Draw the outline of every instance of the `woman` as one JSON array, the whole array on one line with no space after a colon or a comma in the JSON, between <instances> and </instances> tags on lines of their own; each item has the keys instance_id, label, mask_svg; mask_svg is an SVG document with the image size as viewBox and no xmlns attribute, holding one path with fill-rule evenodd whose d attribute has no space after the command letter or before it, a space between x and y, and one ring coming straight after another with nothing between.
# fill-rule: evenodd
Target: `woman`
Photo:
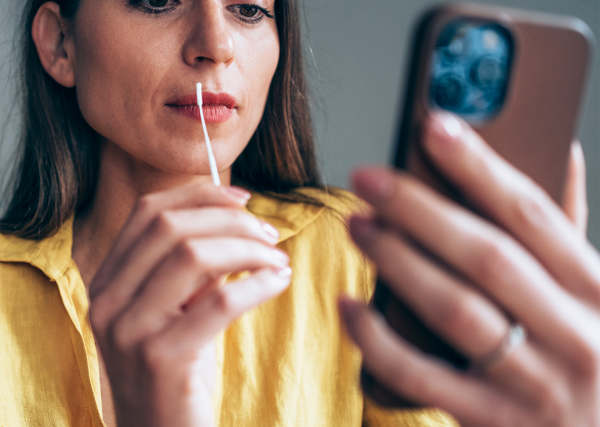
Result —
<instances>
[{"instance_id":1,"label":"woman","mask_svg":"<svg viewBox=\"0 0 600 427\"><path fill-rule=\"evenodd\" d=\"M436 410L386 414L363 402L356 379L360 368L360 354L342 334L335 300L341 292L368 301L373 276L363 257L352 245L341 217L358 207L349 195L331 195L319 187L302 68L297 4L293 1L262 0L250 5L226 0L31 0L26 6L24 32L24 155L9 208L1 223L0 260L0 305L1 425L150 426L352 425L393 423L453 425L453 420ZM196 82L203 82L204 111L223 187L213 187L194 94Z\"/></svg>"},{"instance_id":2,"label":"woman","mask_svg":"<svg viewBox=\"0 0 600 427\"><path fill-rule=\"evenodd\" d=\"M65 0L55 3L31 1L26 10L26 72L25 157L10 208L2 222L0 304L2 336L1 365L7 367L3 376L0 424L119 425L384 425L453 425L452 419L438 411L383 412L362 401L356 381L361 358L341 337L334 297L343 292L367 301L373 276L360 254L351 248L339 217L356 205L345 196L331 196L318 188L301 67L297 15L294 2L268 0L251 5L218 0ZM206 114L222 181L253 190L252 195L238 187L212 187L202 131L190 99L196 81L204 83ZM359 191L363 182L375 172L366 171L356 177ZM369 352L366 365L374 371ZM219 286L228 273L228 285Z\"/></svg>"}]
</instances>

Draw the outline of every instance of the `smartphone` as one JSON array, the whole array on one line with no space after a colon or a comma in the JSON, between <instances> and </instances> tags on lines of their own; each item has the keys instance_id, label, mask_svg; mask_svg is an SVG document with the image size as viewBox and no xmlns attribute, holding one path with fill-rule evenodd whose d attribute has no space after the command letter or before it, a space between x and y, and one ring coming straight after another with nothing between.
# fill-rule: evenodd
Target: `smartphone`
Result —
<instances>
[{"instance_id":1,"label":"smartphone","mask_svg":"<svg viewBox=\"0 0 600 427\"><path fill-rule=\"evenodd\" d=\"M393 162L395 167L410 172L443 194L476 211L466 198L429 161L420 144L420 128L422 120L433 110L447 110L467 121L498 153L541 185L558 204L562 201L571 143L574 137L594 39L591 31L585 23L575 18L471 4L441 4L425 13L416 27L402 117ZM407 305L397 298L382 281L378 279L372 303L396 332L423 351L437 356L459 369L467 369L470 361L429 329ZM364 392L383 406L411 407L415 405L387 390L363 368L361 379Z\"/></svg>"}]
</instances>

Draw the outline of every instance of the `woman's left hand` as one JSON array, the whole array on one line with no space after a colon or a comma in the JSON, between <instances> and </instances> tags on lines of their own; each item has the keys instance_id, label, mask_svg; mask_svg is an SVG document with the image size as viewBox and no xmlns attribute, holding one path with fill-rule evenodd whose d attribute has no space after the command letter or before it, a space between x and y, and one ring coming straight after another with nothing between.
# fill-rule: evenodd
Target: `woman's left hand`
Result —
<instances>
[{"instance_id":1,"label":"woman's left hand","mask_svg":"<svg viewBox=\"0 0 600 427\"><path fill-rule=\"evenodd\" d=\"M413 177L379 168L364 168L354 173L354 187L357 194L373 206L373 217L351 219L351 234L356 243L376 263L380 275L394 293L414 309L427 325L482 370L461 372L419 351L391 330L380 317L362 304L344 298L340 304L349 333L364 353L364 367L390 390L411 401L427 406L435 406L453 414L463 426L600 426L600 256L585 237L586 210L583 159L578 143L574 144L563 210L537 185L495 153L472 129L449 114L440 113L429 118L424 128L424 147L432 160L492 222L486 220L440 195ZM489 361L489 355L496 354L514 323L523 324L528 334L525 341L499 360ZM427 252L443 262L436 263Z\"/></svg>"}]
</instances>

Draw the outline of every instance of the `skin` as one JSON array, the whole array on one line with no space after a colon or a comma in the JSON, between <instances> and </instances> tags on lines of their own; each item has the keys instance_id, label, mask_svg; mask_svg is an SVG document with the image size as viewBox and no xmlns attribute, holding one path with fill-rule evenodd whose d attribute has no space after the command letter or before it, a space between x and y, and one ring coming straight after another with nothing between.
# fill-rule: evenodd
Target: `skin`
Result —
<instances>
[{"instance_id":1,"label":"skin","mask_svg":"<svg viewBox=\"0 0 600 427\"><path fill-rule=\"evenodd\" d=\"M274 228L241 211L251 196L241 188L227 187L231 178L231 165L242 152L259 123L279 57L279 41L275 21L266 17L251 24L242 20L233 0L182 0L165 4L172 9L168 14L152 15L121 0L83 0L74 22L70 26L61 18L59 7L50 1L40 8L33 23L32 34L41 62L48 74L65 87L77 87L78 102L85 119L103 138L97 191L90 209L75 221L72 253L90 295L90 318L99 350L103 413L107 426L213 426L211 401L215 367L213 337L242 313L280 294L290 283L289 257L275 248L279 234ZM207 124L224 187L213 187L200 123L171 111L164 104L194 92L196 82L202 82L205 91L231 93L238 101L230 120L221 124ZM221 287L225 274L242 271L252 272L246 279ZM275 0L260 0L257 4L272 12Z\"/></svg>"},{"instance_id":2,"label":"skin","mask_svg":"<svg viewBox=\"0 0 600 427\"><path fill-rule=\"evenodd\" d=\"M424 147L434 162L494 223L487 221L441 196L410 176L378 168L363 168L356 171L353 180L355 191L373 206L373 216L352 218L351 233L355 242L378 266L379 272L395 294L407 302L432 329L473 361L479 360L499 346L511 323L507 314L527 328L529 338L506 357L481 372L459 372L421 353L388 328L378 315L359 302L342 298L340 306L349 334L363 352L365 367L388 389L418 404L440 407L451 413L465 426L599 426L600 420L600 255L584 237L587 213L583 159L580 144L573 144L567 188L563 209L556 205L543 190L501 158L470 127L447 114L438 114L425 122ZM422 249L435 255L445 266L433 261Z\"/></svg>"}]
</instances>

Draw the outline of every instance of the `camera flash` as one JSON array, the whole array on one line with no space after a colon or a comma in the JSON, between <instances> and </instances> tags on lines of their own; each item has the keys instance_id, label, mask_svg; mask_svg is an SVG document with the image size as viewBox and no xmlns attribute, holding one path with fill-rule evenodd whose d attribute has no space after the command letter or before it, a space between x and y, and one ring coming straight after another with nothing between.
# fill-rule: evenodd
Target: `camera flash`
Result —
<instances>
[{"instance_id":1,"label":"camera flash","mask_svg":"<svg viewBox=\"0 0 600 427\"><path fill-rule=\"evenodd\" d=\"M484 32L483 37L483 44L486 50L494 50L498 47L500 40L499 36L496 32L491 30L488 30Z\"/></svg>"}]
</instances>

